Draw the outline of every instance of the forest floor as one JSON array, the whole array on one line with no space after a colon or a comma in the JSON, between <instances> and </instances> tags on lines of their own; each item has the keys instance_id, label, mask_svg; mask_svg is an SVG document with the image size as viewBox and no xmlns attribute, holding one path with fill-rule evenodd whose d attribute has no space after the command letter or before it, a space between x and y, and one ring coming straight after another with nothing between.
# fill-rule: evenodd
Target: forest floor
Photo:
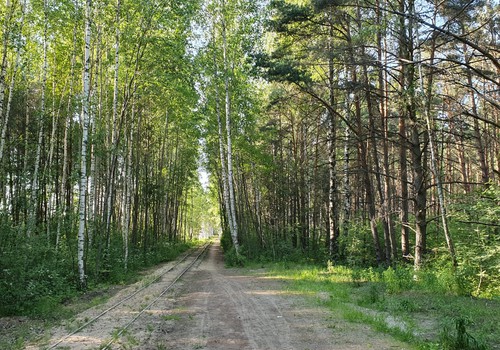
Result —
<instances>
[{"instance_id":1,"label":"forest floor","mask_svg":"<svg viewBox=\"0 0 500 350\"><path fill-rule=\"evenodd\" d=\"M212 246L204 260L185 274L172 291L161 298L119 337L117 337L117 323L113 319L91 326L92 330L75 336L55 349L97 349L114 337L118 338L110 348L117 349L196 349L241 350L250 349L261 350L316 349L320 350L379 349L412 349L412 346L401 342L364 324L347 322L342 316L319 306L315 295L293 291L287 287L288 282L282 278L269 277L265 269L234 269L225 267L220 246L216 244ZM148 303L167 281L160 281L147 288L147 293L134 300L113 317L124 317ZM82 312L70 321L87 320L113 304L120 298L132 292L137 286L133 285L117 292L106 302ZM24 347L28 349L45 349L75 325L68 324L50 329L36 342ZM40 333L39 325L34 325L31 332ZM158 275L161 271L150 271L150 277ZM5 327L6 320L0 320L0 329ZM27 327L26 320L22 320L23 327ZM163 265L159 270L167 268Z\"/></svg>"}]
</instances>

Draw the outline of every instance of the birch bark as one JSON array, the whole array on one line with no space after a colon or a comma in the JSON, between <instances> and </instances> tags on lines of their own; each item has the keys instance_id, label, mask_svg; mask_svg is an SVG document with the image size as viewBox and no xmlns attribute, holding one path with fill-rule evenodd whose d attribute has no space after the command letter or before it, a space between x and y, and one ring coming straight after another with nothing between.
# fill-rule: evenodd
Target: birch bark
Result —
<instances>
[{"instance_id":1,"label":"birch bark","mask_svg":"<svg viewBox=\"0 0 500 350\"><path fill-rule=\"evenodd\" d=\"M232 147L231 130L231 104L229 83L230 83L228 58L227 57L227 30L224 15L222 15L222 29L223 51L223 62L225 93L225 114L226 118L227 150L227 181L229 196L230 227L232 226L231 235L236 254L239 255L238 227L236 219L236 209L234 188L233 179ZM225 6L225 1L223 1L223 10Z\"/></svg>"},{"instance_id":2,"label":"birch bark","mask_svg":"<svg viewBox=\"0 0 500 350\"><path fill-rule=\"evenodd\" d=\"M78 254L77 258L80 288L86 288L86 278L84 266L84 249L86 218L86 202L87 180L87 160L88 134L88 130L90 115L90 55L91 33L91 20L92 0L86 0L85 17L85 45L84 62L83 85L82 118L82 129L81 158L80 177L79 200L79 219L78 242Z\"/></svg>"},{"instance_id":3,"label":"birch bark","mask_svg":"<svg viewBox=\"0 0 500 350\"><path fill-rule=\"evenodd\" d=\"M106 209L107 207L106 218L107 247L109 250L110 244L110 230L114 191L115 168L117 153L117 143L118 107L118 94L119 72L120 62L119 58L120 46L120 15L121 1L117 0L116 7L115 26L116 24L115 39L114 75L113 90L113 106L112 115L111 138L111 151L109 163L108 176L107 200Z\"/></svg>"}]
</instances>

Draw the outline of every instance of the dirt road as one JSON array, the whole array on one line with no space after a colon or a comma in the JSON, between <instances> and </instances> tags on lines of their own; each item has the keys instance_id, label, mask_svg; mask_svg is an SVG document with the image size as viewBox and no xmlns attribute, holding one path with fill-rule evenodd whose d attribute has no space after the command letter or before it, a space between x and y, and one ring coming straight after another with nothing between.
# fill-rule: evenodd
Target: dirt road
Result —
<instances>
[{"instance_id":1,"label":"dirt road","mask_svg":"<svg viewBox=\"0 0 500 350\"><path fill-rule=\"evenodd\" d=\"M377 333L363 325L348 323L320 308L303 296L286 291L286 282L267 278L262 270L242 274L240 269L225 269L219 245L213 245L202 263L186 275L170 301L170 312L160 320L148 319L154 326L147 338L140 341L142 349L168 349L177 350L196 349L239 350L280 350L299 349L303 350L398 349L408 349L409 347L385 335ZM131 334L145 333L141 327L135 327ZM159 307L157 313L164 312Z\"/></svg>"},{"instance_id":2,"label":"dirt road","mask_svg":"<svg viewBox=\"0 0 500 350\"><path fill-rule=\"evenodd\" d=\"M106 316L101 318L86 329L68 338L63 338L75 324L87 321L140 287L136 284L124 289L105 304L92 308L77 316L71 325L66 325L52 330L50 340L45 339L43 343L30 345L27 349L47 349L49 345L61 340L55 349L101 349L112 341L107 349L127 349L184 350L195 349L240 350L296 350L409 349L407 345L399 342L364 325L344 322L341 317L315 305L310 296L287 291L286 281L266 277L264 270L251 271L240 269L228 269L224 267L220 246L216 244L211 246L205 258L195 264L169 292L156 299L161 292L176 277L170 272ZM146 279L162 275L167 269L178 270L182 267L172 269L168 264L152 272ZM123 332L125 320L134 318L147 305L151 305Z\"/></svg>"}]
</instances>

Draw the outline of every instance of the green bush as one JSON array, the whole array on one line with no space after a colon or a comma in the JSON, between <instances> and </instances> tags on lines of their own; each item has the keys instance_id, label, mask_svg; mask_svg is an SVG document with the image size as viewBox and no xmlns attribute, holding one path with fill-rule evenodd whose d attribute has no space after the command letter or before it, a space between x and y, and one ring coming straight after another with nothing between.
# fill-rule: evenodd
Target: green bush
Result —
<instances>
[{"instance_id":1,"label":"green bush","mask_svg":"<svg viewBox=\"0 0 500 350\"><path fill-rule=\"evenodd\" d=\"M231 247L232 248L228 251L224 253L224 261L226 266L231 267L241 267L245 265L247 261L246 257L241 253L237 254L235 248ZM245 249L240 249L243 250Z\"/></svg>"},{"instance_id":2,"label":"green bush","mask_svg":"<svg viewBox=\"0 0 500 350\"><path fill-rule=\"evenodd\" d=\"M382 273L383 282L385 283L386 291L389 293L398 293L404 290L412 289L413 283L413 272L408 269L402 267L394 268L390 267Z\"/></svg>"}]
</instances>

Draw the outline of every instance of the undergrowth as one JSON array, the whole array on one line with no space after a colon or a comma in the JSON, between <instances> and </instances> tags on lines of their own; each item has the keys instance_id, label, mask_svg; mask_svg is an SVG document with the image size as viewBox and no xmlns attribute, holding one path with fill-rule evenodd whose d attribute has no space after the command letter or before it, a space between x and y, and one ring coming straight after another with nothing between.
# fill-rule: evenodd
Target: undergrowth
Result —
<instances>
[{"instance_id":1,"label":"undergrowth","mask_svg":"<svg viewBox=\"0 0 500 350\"><path fill-rule=\"evenodd\" d=\"M137 272L165 261L171 260L190 247L192 243L163 243L145 252L141 249L131 249L128 266L126 270L122 259L121 242L112 242L111 248L107 254L97 254L98 249L93 249L89 252L86 262L88 288L84 291L78 289L76 261L72 242L60 246L58 250L49 245L45 237L39 236L25 241L17 236L16 244L10 245L4 241L0 253L0 294L2 298L0 305L0 316L26 316L47 319L56 319L68 317L72 314L64 305L75 299L111 285L131 283L137 279Z\"/></svg>"}]
</instances>

